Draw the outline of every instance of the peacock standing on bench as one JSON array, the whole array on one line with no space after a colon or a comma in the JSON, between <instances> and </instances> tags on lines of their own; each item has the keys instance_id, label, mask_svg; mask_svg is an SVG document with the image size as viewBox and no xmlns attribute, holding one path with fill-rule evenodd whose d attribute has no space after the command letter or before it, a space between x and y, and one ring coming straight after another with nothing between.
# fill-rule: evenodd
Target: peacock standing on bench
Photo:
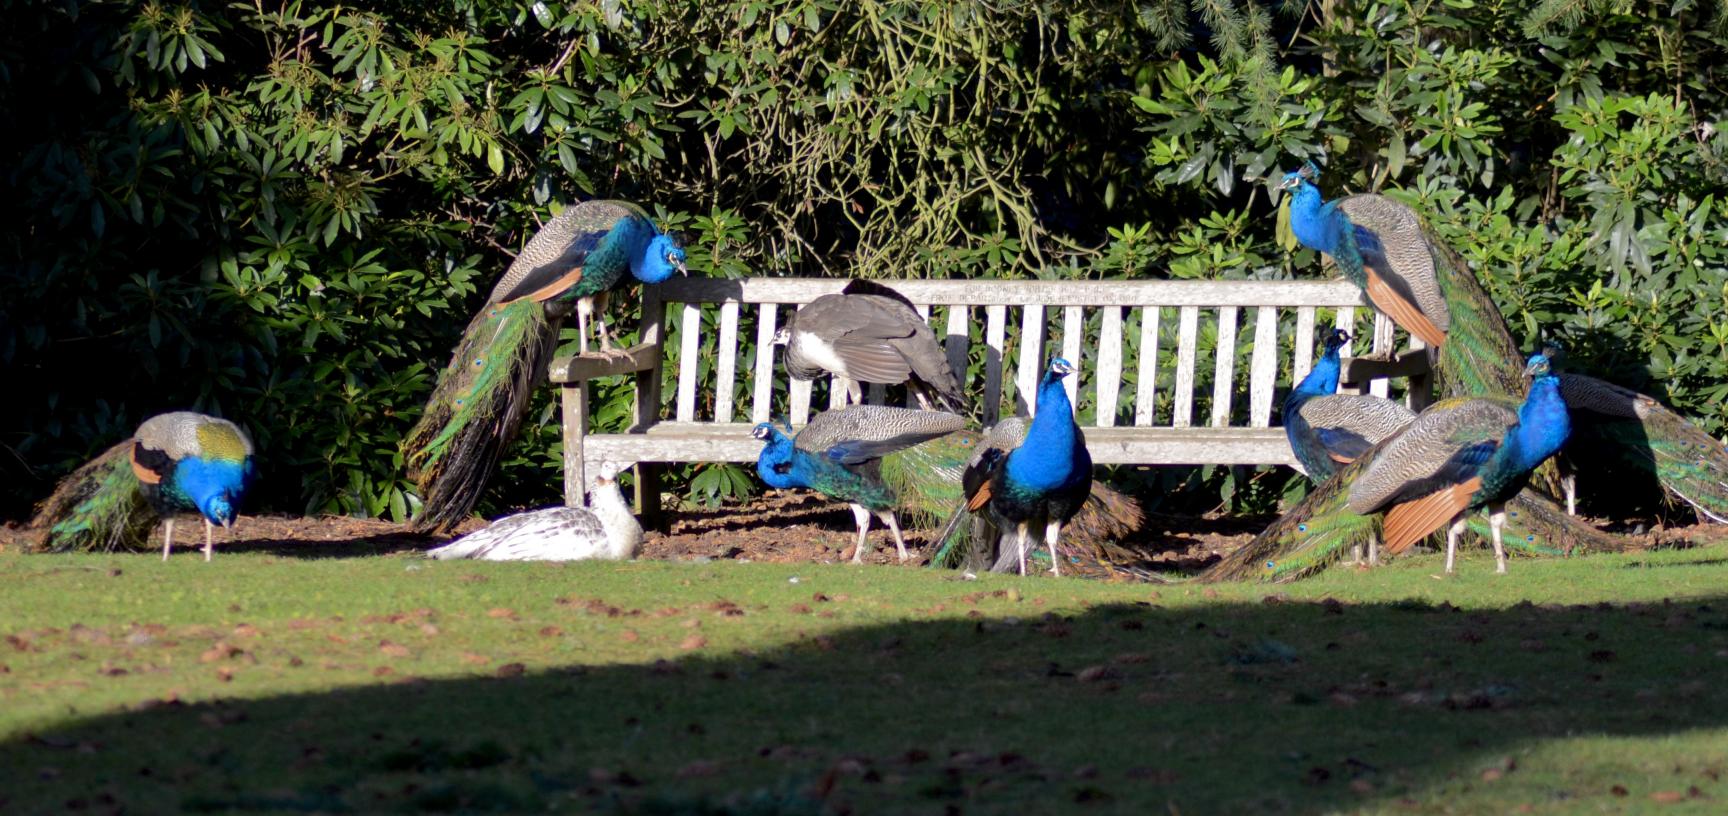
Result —
<instances>
[{"instance_id":1,"label":"peacock standing on bench","mask_svg":"<svg viewBox=\"0 0 1728 816\"><path fill-rule=\"evenodd\" d=\"M909 557L896 515L897 508L932 514L929 506L941 498L923 490L907 489L914 478L958 484L960 471L978 437L963 431L965 419L952 413L869 405L857 405L820 413L793 437L770 423L756 425L752 434L766 443L757 460L757 473L769 486L781 489L804 488L850 503L859 532L852 563L863 563L872 516L881 520L892 532L901 562ZM940 475L944 467L952 477Z\"/></svg>"},{"instance_id":2,"label":"peacock standing on bench","mask_svg":"<svg viewBox=\"0 0 1728 816\"><path fill-rule=\"evenodd\" d=\"M1442 397L1461 397L1518 394L1522 387L1516 346L1503 316L1464 261L1427 230L1415 212L1394 200L1375 194L1355 195L1323 203L1317 186L1319 170L1310 163L1285 176L1279 188L1292 190L1291 228L1303 245L1328 253L1348 278L1364 288L1372 302L1406 330L1438 350L1434 368ZM1576 437L1594 450L1610 451L1617 459L1652 475L1668 495L1693 507L1701 517L1728 523L1728 449L1695 425L1651 397L1585 375L1569 372L1559 376L1572 410ZM1547 496L1573 493L1570 479L1563 485L1558 473L1546 468L1534 480L1544 495L1536 500L1553 503Z\"/></svg>"},{"instance_id":3,"label":"peacock standing on bench","mask_svg":"<svg viewBox=\"0 0 1728 816\"><path fill-rule=\"evenodd\" d=\"M443 531L465 519L522 422L536 385L542 380L558 343L560 325L573 308L577 311L584 344L590 312L599 321L601 346L608 353L616 353L603 316L608 293L625 280L625 270L644 284L660 283L685 270L685 253L670 236L662 234L639 205L618 201L587 201L568 208L537 231L494 288L481 310L473 317L420 418L403 443L404 460L421 493L422 507L412 526L418 531Z\"/></svg>"},{"instance_id":4,"label":"peacock standing on bench","mask_svg":"<svg viewBox=\"0 0 1728 816\"><path fill-rule=\"evenodd\" d=\"M987 513L994 524L1004 531L1011 527L1016 531L1012 554L1022 575L1026 574L1030 527L1042 524L1044 542L1050 551L1052 574L1060 575L1059 535L1063 526L1086 505L1092 490L1092 461L1061 380L1075 370L1067 360L1054 357L1039 383L1035 398L1036 412L1022 443L1012 448L1000 443L985 445L976 459L967 466L963 482L966 513ZM948 539L947 528L938 540ZM959 512L948 526L958 523Z\"/></svg>"},{"instance_id":5,"label":"peacock standing on bench","mask_svg":"<svg viewBox=\"0 0 1728 816\"><path fill-rule=\"evenodd\" d=\"M197 511L205 520L204 561L212 560L214 524L231 529L246 490L257 474L254 447L247 433L229 420L183 411L154 416L140 425L132 438L115 445L62 480L31 522L33 527L47 528L41 546L48 551L142 549L157 518L164 520L163 559L167 560L173 540L174 513Z\"/></svg>"},{"instance_id":6,"label":"peacock standing on bench","mask_svg":"<svg viewBox=\"0 0 1728 816\"><path fill-rule=\"evenodd\" d=\"M1445 526L1448 534L1447 572L1452 571L1457 541L1470 511L1487 507L1498 572L1505 572L1503 533L1509 519L1505 504L1525 488L1532 471L1562 446L1572 427L1558 381L1545 354L1531 355L1524 369L1533 381L1523 402L1507 397L1453 398L1434 403L1402 430L1379 443L1346 466L1246 546L1227 557L1203 575L1210 580L1256 576L1287 581L1323 569L1338 553L1380 531L1388 552L1398 553Z\"/></svg>"},{"instance_id":7,"label":"peacock standing on bench","mask_svg":"<svg viewBox=\"0 0 1728 816\"><path fill-rule=\"evenodd\" d=\"M827 373L846 379L850 403L862 403L860 383L907 384L923 408L959 412L965 409L959 381L928 323L908 303L891 292L863 281L853 281L843 293L820 296L793 314L775 337L775 343L786 345L785 364L791 378L808 381Z\"/></svg>"}]
</instances>

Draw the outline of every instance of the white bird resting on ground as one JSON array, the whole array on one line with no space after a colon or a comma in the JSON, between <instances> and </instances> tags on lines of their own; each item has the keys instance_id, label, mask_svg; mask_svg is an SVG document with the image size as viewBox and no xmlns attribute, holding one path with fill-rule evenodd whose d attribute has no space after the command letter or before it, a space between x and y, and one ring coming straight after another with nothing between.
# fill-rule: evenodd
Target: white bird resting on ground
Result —
<instances>
[{"instance_id":1,"label":"white bird resting on ground","mask_svg":"<svg viewBox=\"0 0 1728 816\"><path fill-rule=\"evenodd\" d=\"M618 468L613 462L602 463L588 498L588 507L551 507L500 518L488 526L428 552L429 557L445 560L462 559L509 561L624 560L634 558L640 547L643 530L619 491L616 479Z\"/></svg>"}]
</instances>

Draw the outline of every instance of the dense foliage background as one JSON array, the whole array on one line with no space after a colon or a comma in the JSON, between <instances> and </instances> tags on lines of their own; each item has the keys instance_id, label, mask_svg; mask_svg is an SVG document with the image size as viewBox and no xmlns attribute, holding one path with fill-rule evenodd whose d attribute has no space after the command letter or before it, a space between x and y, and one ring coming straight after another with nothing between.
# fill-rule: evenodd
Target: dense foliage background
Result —
<instances>
[{"instance_id":1,"label":"dense foliage background","mask_svg":"<svg viewBox=\"0 0 1728 816\"><path fill-rule=\"evenodd\" d=\"M396 449L480 295L554 205L599 195L644 201L684 237L699 274L1009 277L1280 277L1323 274L1311 252L1290 252L1270 185L1302 156L1324 159L1328 194L1379 189L1414 202L1479 270L1526 342L1543 332L1564 339L1579 367L1661 395L1720 435L1728 424L1728 134L1728 3L1444 0L1291 4L846 0L715 0L703 3L259 0L255 3L8 1L0 34L0 284L0 360L9 389L0 512L15 518L64 471L156 411L191 406L243 420L260 442L268 476L255 507L399 515L410 505ZM519 445L488 505L555 498L549 426Z\"/></svg>"}]
</instances>

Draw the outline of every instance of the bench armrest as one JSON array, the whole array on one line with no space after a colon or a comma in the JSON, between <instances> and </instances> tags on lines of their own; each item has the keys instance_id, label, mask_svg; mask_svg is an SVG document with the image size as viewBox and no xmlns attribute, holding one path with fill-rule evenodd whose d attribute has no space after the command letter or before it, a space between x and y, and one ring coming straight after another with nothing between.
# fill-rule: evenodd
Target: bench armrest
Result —
<instances>
[{"instance_id":1,"label":"bench armrest","mask_svg":"<svg viewBox=\"0 0 1728 816\"><path fill-rule=\"evenodd\" d=\"M1361 385L1377 378L1410 377L1428 374L1432 371L1427 349L1409 349L1389 360L1381 360L1358 357L1343 360L1340 383L1350 385Z\"/></svg>"},{"instance_id":2,"label":"bench armrest","mask_svg":"<svg viewBox=\"0 0 1728 816\"><path fill-rule=\"evenodd\" d=\"M661 344L640 344L630 348L623 353L611 356L567 356L555 358L549 367L549 380L555 384L565 384L578 383L606 376L647 371L654 368L662 349Z\"/></svg>"}]
</instances>

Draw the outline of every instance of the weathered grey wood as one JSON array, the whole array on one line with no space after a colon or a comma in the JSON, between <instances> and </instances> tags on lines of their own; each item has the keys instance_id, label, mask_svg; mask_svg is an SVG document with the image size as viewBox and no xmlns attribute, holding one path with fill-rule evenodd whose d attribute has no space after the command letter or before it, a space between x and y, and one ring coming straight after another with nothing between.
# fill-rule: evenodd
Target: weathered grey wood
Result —
<instances>
[{"instance_id":1,"label":"weathered grey wood","mask_svg":"<svg viewBox=\"0 0 1728 816\"><path fill-rule=\"evenodd\" d=\"M986 322L985 401L982 414L985 425L993 425L1000 417L1001 410L1004 363L1006 306L989 304L986 308Z\"/></svg>"},{"instance_id":2,"label":"weathered grey wood","mask_svg":"<svg viewBox=\"0 0 1728 816\"><path fill-rule=\"evenodd\" d=\"M846 406L848 390L852 385L853 381L848 378L837 376L829 376L828 410L834 410Z\"/></svg>"},{"instance_id":3,"label":"weathered grey wood","mask_svg":"<svg viewBox=\"0 0 1728 816\"><path fill-rule=\"evenodd\" d=\"M1215 353L1216 361L1214 374L1211 425L1216 428L1228 427L1231 413L1234 389L1234 369L1235 351L1238 329L1238 307L1226 306L1219 310L1218 338Z\"/></svg>"},{"instance_id":4,"label":"weathered grey wood","mask_svg":"<svg viewBox=\"0 0 1728 816\"><path fill-rule=\"evenodd\" d=\"M587 427L587 394L585 380L561 386L561 419L563 434L563 489L566 506L575 507L585 506L585 479L584 438Z\"/></svg>"},{"instance_id":5,"label":"weathered grey wood","mask_svg":"<svg viewBox=\"0 0 1728 816\"><path fill-rule=\"evenodd\" d=\"M1255 332L1250 367L1250 427L1261 428L1270 427L1270 419L1277 368L1277 308L1269 306L1256 307Z\"/></svg>"},{"instance_id":6,"label":"weathered grey wood","mask_svg":"<svg viewBox=\"0 0 1728 816\"><path fill-rule=\"evenodd\" d=\"M1130 427L1120 426L1108 428L1088 428L1084 431L1089 451L1095 464L1219 464L1223 465L1290 464L1294 462L1283 429ZM691 423L661 422L644 434L600 434L587 437L589 462L607 460L627 464L634 462L690 462L695 461L754 462L761 449L761 443L750 436L750 423Z\"/></svg>"},{"instance_id":7,"label":"weathered grey wood","mask_svg":"<svg viewBox=\"0 0 1728 816\"><path fill-rule=\"evenodd\" d=\"M916 304L964 302L972 305L1105 306L1136 306L1152 303L1168 306L1251 307L1267 305L1284 307L1358 305L1366 303L1362 291L1347 281L1183 281L1161 280L1125 281L1020 281L921 280L915 281L878 281ZM729 279L690 277L676 278L657 285L665 301L712 303L736 300L748 303L806 303L822 295L840 292L849 281L842 279L774 278Z\"/></svg>"},{"instance_id":8,"label":"weathered grey wood","mask_svg":"<svg viewBox=\"0 0 1728 816\"><path fill-rule=\"evenodd\" d=\"M601 377L643 371L656 367L661 359L663 351L659 345L640 344L631 347L623 354L610 357L600 357L568 356L555 358L549 366L549 381L556 384L578 383Z\"/></svg>"},{"instance_id":9,"label":"weathered grey wood","mask_svg":"<svg viewBox=\"0 0 1728 816\"><path fill-rule=\"evenodd\" d=\"M1299 307L1297 311L1297 320L1294 341L1293 376L1292 383L1300 382L1311 369L1314 357L1316 311L1315 307Z\"/></svg>"},{"instance_id":10,"label":"weathered grey wood","mask_svg":"<svg viewBox=\"0 0 1728 816\"><path fill-rule=\"evenodd\" d=\"M1040 370L1044 340L1045 306L1037 304L1026 306L1022 312L1021 331L1018 349L1018 359L1015 400L1017 413L1023 413L1029 416L1035 415L1035 389Z\"/></svg>"},{"instance_id":11,"label":"weathered grey wood","mask_svg":"<svg viewBox=\"0 0 1728 816\"><path fill-rule=\"evenodd\" d=\"M677 390L676 417L678 421L686 422L694 420L696 386L699 380L697 365L701 338L701 306L695 303L684 303L679 330L681 334L679 372Z\"/></svg>"},{"instance_id":12,"label":"weathered grey wood","mask_svg":"<svg viewBox=\"0 0 1728 816\"><path fill-rule=\"evenodd\" d=\"M1156 405L1157 366L1160 336L1160 308L1154 304L1141 307L1140 340L1139 358L1137 364L1137 379L1134 426L1145 427L1154 425Z\"/></svg>"},{"instance_id":13,"label":"weathered grey wood","mask_svg":"<svg viewBox=\"0 0 1728 816\"><path fill-rule=\"evenodd\" d=\"M1394 347L1394 323L1385 313L1375 310L1374 331L1372 348L1374 355L1388 355ZM1390 381L1385 379L1375 379L1369 383L1369 392L1373 395L1384 399L1388 398Z\"/></svg>"},{"instance_id":14,"label":"weathered grey wood","mask_svg":"<svg viewBox=\"0 0 1728 816\"><path fill-rule=\"evenodd\" d=\"M1178 336L1177 363L1174 399L1173 428L1186 428L1191 426L1198 326L1198 308L1194 306L1185 306L1180 309Z\"/></svg>"},{"instance_id":15,"label":"weathered grey wood","mask_svg":"<svg viewBox=\"0 0 1728 816\"><path fill-rule=\"evenodd\" d=\"M1406 382L1405 405L1418 414L1433 401L1433 378L1430 372L1411 374ZM1426 350L1427 346L1419 337L1411 336L1411 350ZM1433 355L1429 353L1428 358L1431 364Z\"/></svg>"},{"instance_id":16,"label":"weathered grey wood","mask_svg":"<svg viewBox=\"0 0 1728 816\"><path fill-rule=\"evenodd\" d=\"M944 347L948 363L957 376L963 397L972 393L968 376L968 359L969 341L968 326L969 308L963 304L950 304L947 311L946 332Z\"/></svg>"},{"instance_id":17,"label":"weathered grey wood","mask_svg":"<svg viewBox=\"0 0 1728 816\"><path fill-rule=\"evenodd\" d=\"M1078 387L1083 375L1082 344L1085 338L1082 306L1064 306L1062 356L1074 366L1074 373L1065 378L1063 382L1070 403L1077 412L1079 406Z\"/></svg>"},{"instance_id":18,"label":"weathered grey wood","mask_svg":"<svg viewBox=\"0 0 1728 816\"><path fill-rule=\"evenodd\" d=\"M715 409L715 420L719 422L731 422L733 418L738 348L737 340L740 304L734 301L728 301L720 306L720 329L718 335L716 352L718 356L716 376Z\"/></svg>"},{"instance_id":19,"label":"weathered grey wood","mask_svg":"<svg viewBox=\"0 0 1728 816\"><path fill-rule=\"evenodd\" d=\"M651 355L651 365L636 375L636 399L633 407L634 425L631 430L642 430L661 419L661 393L665 356L663 348L666 334L665 325L668 307L654 287L644 287L642 311L644 322L639 335L642 345L654 349L660 349L660 353Z\"/></svg>"},{"instance_id":20,"label":"weathered grey wood","mask_svg":"<svg viewBox=\"0 0 1728 816\"><path fill-rule=\"evenodd\" d=\"M769 421L771 417L776 348L772 341L777 331L777 321L778 307L773 304L762 304L759 308L755 350L756 356L753 376L751 420L753 424Z\"/></svg>"},{"instance_id":21,"label":"weathered grey wood","mask_svg":"<svg viewBox=\"0 0 1728 816\"><path fill-rule=\"evenodd\" d=\"M1340 373L1340 390L1346 387L1359 388L1366 385L1376 378L1421 376L1427 374L1432 370L1426 349L1408 349L1389 360L1382 360L1364 357L1354 357L1343 360Z\"/></svg>"},{"instance_id":22,"label":"weathered grey wood","mask_svg":"<svg viewBox=\"0 0 1728 816\"><path fill-rule=\"evenodd\" d=\"M1100 339L1097 360L1095 425L1102 427L1113 427L1115 423L1122 373L1122 355L1123 335L1122 318L1123 306L1108 306L1101 309Z\"/></svg>"},{"instance_id":23,"label":"weathered grey wood","mask_svg":"<svg viewBox=\"0 0 1728 816\"><path fill-rule=\"evenodd\" d=\"M805 424L809 420L813 385L813 381L792 379L789 384L789 397L790 419L791 423L798 426Z\"/></svg>"}]
</instances>

